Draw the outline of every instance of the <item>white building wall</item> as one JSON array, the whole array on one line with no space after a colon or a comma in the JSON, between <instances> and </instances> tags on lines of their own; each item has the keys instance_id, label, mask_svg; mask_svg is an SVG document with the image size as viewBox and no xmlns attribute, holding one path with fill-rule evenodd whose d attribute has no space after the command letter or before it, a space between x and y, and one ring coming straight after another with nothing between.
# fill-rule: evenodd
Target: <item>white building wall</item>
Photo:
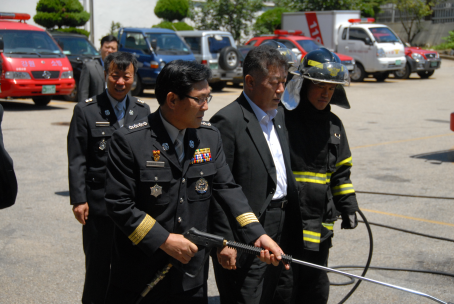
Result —
<instances>
[{"instance_id":1,"label":"white building wall","mask_svg":"<svg viewBox=\"0 0 454 304\"><path fill-rule=\"evenodd\" d=\"M92 0L94 8L94 42L95 46L99 46L99 40L110 31L110 26L112 21L116 22L120 22L122 26L149 28L153 25L162 21L154 14L154 10L157 0ZM38 25L33 22L33 17L36 13L36 6L39 0L0 0L0 12L11 12L26 13L30 14L31 18L27 23L33 25ZM90 13L89 0L79 0L84 6L86 11ZM90 21L88 21L85 28L90 32Z\"/></svg>"}]
</instances>

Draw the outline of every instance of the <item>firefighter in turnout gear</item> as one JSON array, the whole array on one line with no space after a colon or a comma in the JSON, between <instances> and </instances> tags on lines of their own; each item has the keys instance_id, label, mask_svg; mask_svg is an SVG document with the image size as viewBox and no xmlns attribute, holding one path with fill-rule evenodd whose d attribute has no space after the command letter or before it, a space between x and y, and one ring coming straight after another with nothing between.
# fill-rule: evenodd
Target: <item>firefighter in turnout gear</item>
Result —
<instances>
[{"instance_id":1,"label":"firefighter in turnout gear","mask_svg":"<svg viewBox=\"0 0 454 304\"><path fill-rule=\"evenodd\" d=\"M288 85L281 102L285 105L285 117L290 146L291 167L298 186L300 209L303 221L303 238L304 248L298 258L313 263L326 266L333 233L334 221L342 215L341 229L354 229L357 225L356 212L358 208L355 192L350 177L350 169L352 165L352 157L344 127L341 121L331 110L330 103L346 108L350 108L343 85L349 85L348 69L340 63L339 57L328 50L323 48L307 53ZM329 292L329 280L326 272L308 267L294 265L293 270L294 290L292 298L294 303L327 303ZM281 275L289 277L288 272Z\"/></svg>"}]
</instances>

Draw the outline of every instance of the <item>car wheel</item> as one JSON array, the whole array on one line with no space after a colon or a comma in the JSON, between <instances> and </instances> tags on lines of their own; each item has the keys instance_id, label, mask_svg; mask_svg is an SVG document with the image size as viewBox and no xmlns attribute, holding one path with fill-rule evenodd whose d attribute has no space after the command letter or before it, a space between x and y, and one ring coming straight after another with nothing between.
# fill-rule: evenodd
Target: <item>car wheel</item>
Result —
<instances>
[{"instance_id":1,"label":"car wheel","mask_svg":"<svg viewBox=\"0 0 454 304\"><path fill-rule=\"evenodd\" d=\"M136 76L134 79L134 81L131 87L131 95L134 96L138 96L142 95L143 91L143 87L141 83L140 77L136 74Z\"/></svg>"},{"instance_id":2,"label":"car wheel","mask_svg":"<svg viewBox=\"0 0 454 304\"><path fill-rule=\"evenodd\" d=\"M213 91L220 91L226 86L226 82L224 81L218 81L220 82L212 83L210 85Z\"/></svg>"},{"instance_id":3,"label":"car wheel","mask_svg":"<svg viewBox=\"0 0 454 304\"><path fill-rule=\"evenodd\" d=\"M37 97L33 97L32 99L34 102L36 106L45 106L51 101L52 97L50 96L35 96Z\"/></svg>"},{"instance_id":4,"label":"car wheel","mask_svg":"<svg viewBox=\"0 0 454 304\"><path fill-rule=\"evenodd\" d=\"M434 74L434 70L430 71L422 71L418 72L418 74L422 79L426 79L433 75Z\"/></svg>"},{"instance_id":5,"label":"car wheel","mask_svg":"<svg viewBox=\"0 0 454 304\"><path fill-rule=\"evenodd\" d=\"M406 64L402 70L396 71L394 73L395 78L400 79L408 79L411 73L411 68L409 64Z\"/></svg>"},{"instance_id":6,"label":"car wheel","mask_svg":"<svg viewBox=\"0 0 454 304\"><path fill-rule=\"evenodd\" d=\"M240 59L239 53L238 53L237 49L231 46L228 46L223 48L220 52L219 57L219 66L224 70L233 70L238 66Z\"/></svg>"},{"instance_id":7,"label":"car wheel","mask_svg":"<svg viewBox=\"0 0 454 304\"><path fill-rule=\"evenodd\" d=\"M374 78L376 78L377 82L384 82L386 78L390 77L389 76L389 72L381 72L376 74L375 73Z\"/></svg>"},{"instance_id":8,"label":"car wheel","mask_svg":"<svg viewBox=\"0 0 454 304\"><path fill-rule=\"evenodd\" d=\"M362 82L366 76L365 71L363 67L360 63L356 63L354 68L354 72L355 73L351 74L351 80L354 82Z\"/></svg>"},{"instance_id":9,"label":"car wheel","mask_svg":"<svg viewBox=\"0 0 454 304\"><path fill-rule=\"evenodd\" d=\"M65 95L63 96L64 100L68 101L72 101L73 102L77 101L77 82L76 82L73 90L69 95Z\"/></svg>"}]
</instances>

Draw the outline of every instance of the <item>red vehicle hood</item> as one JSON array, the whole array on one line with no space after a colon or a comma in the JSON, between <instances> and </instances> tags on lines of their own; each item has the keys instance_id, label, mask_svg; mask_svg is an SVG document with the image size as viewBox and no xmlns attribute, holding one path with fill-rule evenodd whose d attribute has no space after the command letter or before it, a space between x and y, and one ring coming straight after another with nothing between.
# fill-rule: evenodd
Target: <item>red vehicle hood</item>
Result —
<instances>
[{"instance_id":1,"label":"red vehicle hood","mask_svg":"<svg viewBox=\"0 0 454 304\"><path fill-rule=\"evenodd\" d=\"M437 53L437 51L434 51L422 49L418 47L405 47L405 54L408 55L412 53L426 54L433 53Z\"/></svg>"},{"instance_id":2,"label":"red vehicle hood","mask_svg":"<svg viewBox=\"0 0 454 304\"><path fill-rule=\"evenodd\" d=\"M339 59L342 61L348 61L346 60L350 61L354 59L353 58L349 56L337 53L334 54L338 55Z\"/></svg>"}]
</instances>

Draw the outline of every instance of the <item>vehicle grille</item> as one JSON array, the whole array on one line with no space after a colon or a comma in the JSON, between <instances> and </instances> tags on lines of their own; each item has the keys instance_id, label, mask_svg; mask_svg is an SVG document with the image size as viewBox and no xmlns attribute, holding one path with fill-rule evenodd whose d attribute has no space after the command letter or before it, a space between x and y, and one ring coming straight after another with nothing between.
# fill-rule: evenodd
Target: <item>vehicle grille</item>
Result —
<instances>
[{"instance_id":1,"label":"vehicle grille","mask_svg":"<svg viewBox=\"0 0 454 304\"><path fill-rule=\"evenodd\" d=\"M50 73L50 78L44 78L43 75L44 71L31 71L32 74L35 79L55 79L59 78L60 72L61 71L49 71Z\"/></svg>"},{"instance_id":2,"label":"vehicle grille","mask_svg":"<svg viewBox=\"0 0 454 304\"><path fill-rule=\"evenodd\" d=\"M436 54L434 53L428 53L430 54L425 54L425 55L427 59L431 59L436 58Z\"/></svg>"}]
</instances>

